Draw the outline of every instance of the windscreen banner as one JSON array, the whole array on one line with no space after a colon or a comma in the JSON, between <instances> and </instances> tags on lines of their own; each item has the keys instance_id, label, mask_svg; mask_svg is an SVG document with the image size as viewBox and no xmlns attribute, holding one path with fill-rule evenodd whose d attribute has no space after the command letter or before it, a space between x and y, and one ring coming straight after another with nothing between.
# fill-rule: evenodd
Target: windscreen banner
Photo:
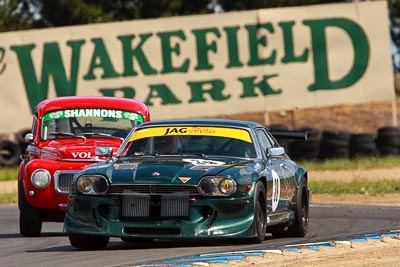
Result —
<instances>
[{"instance_id":1,"label":"windscreen banner","mask_svg":"<svg viewBox=\"0 0 400 267\"><path fill-rule=\"evenodd\" d=\"M391 100L395 98L394 79L390 43L388 9L386 1L369 1L363 2L266 9L249 11L140 20L0 33L0 108L1 132L14 132L22 128L30 127L32 114L37 104L42 100L59 96L82 95L115 96L135 99L144 102L150 109L152 119L159 119L229 115L247 112L266 112Z\"/></svg>"}]
</instances>

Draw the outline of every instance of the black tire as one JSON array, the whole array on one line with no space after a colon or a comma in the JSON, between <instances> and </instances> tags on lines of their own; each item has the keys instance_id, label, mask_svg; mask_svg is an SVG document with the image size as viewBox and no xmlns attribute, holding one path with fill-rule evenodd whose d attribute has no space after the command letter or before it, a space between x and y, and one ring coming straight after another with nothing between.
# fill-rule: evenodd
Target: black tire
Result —
<instances>
[{"instance_id":1,"label":"black tire","mask_svg":"<svg viewBox=\"0 0 400 267\"><path fill-rule=\"evenodd\" d=\"M371 157L375 155L377 150L375 142L374 135L371 133L361 133L359 134L352 134L350 139L349 150L349 154L350 158L363 157Z\"/></svg>"},{"instance_id":2,"label":"black tire","mask_svg":"<svg viewBox=\"0 0 400 267\"><path fill-rule=\"evenodd\" d=\"M9 166L18 165L20 161L20 149L18 145L14 142L7 140L5 140L0 142L0 165L7 166Z\"/></svg>"},{"instance_id":3,"label":"black tire","mask_svg":"<svg viewBox=\"0 0 400 267\"><path fill-rule=\"evenodd\" d=\"M19 181L18 186L18 196L19 218L19 226L21 235L27 237L36 237L40 235L42 227L42 221L40 213L40 210L36 208L31 206L28 202L25 195L23 183Z\"/></svg>"},{"instance_id":4,"label":"black tire","mask_svg":"<svg viewBox=\"0 0 400 267\"><path fill-rule=\"evenodd\" d=\"M319 158L323 160L327 159L338 158L349 158L349 149L350 139L351 133L346 131L325 130L322 134L322 138L321 140Z\"/></svg>"},{"instance_id":5,"label":"black tire","mask_svg":"<svg viewBox=\"0 0 400 267\"><path fill-rule=\"evenodd\" d=\"M107 236L84 235L75 234L71 234L69 235L69 239L71 246L72 246L79 249L88 250L99 250L104 249L107 245L109 241L109 237Z\"/></svg>"},{"instance_id":6,"label":"black tire","mask_svg":"<svg viewBox=\"0 0 400 267\"><path fill-rule=\"evenodd\" d=\"M272 226L268 228L268 232L270 232L274 238L289 237L304 237L308 231L309 223L309 199L308 192L305 179L302 179L301 183L296 193L294 206L295 218L291 224L279 225Z\"/></svg>"},{"instance_id":7,"label":"black tire","mask_svg":"<svg viewBox=\"0 0 400 267\"><path fill-rule=\"evenodd\" d=\"M254 243L260 243L264 241L266 232L266 194L264 184L260 181L259 180L256 184L255 188L254 201L254 222L256 233L256 237L251 238L251 242Z\"/></svg>"},{"instance_id":8,"label":"black tire","mask_svg":"<svg viewBox=\"0 0 400 267\"><path fill-rule=\"evenodd\" d=\"M295 204L294 208L295 214L295 219L292 225L289 226L288 232L288 236L293 237L304 237L308 231L309 225L309 198L308 191L305 179L303 178L299 187L296 194Z\"/></svg>"},{"instance_id":9,"label":"black tire","mask_svg":"<svg viewBox=\"0 0 400 267\"><path fill-rule=\"evenodd\" d=\"M375 141L378 152L381 156L399 155L400 153L400 129L397 127L386 126L388 127L382 127L378 129L377 136Z\"/></svg>"},{"instance_id":10,"label":"black tire","mask_svg":"<svg viewBox=\"0 0 400 267\"><path fill-rule=\"evenodd\" d=\"M290 153L288 153L291 158L295 160L310 160L317 159L319 154L320 146L320 133L319 129L311 127L302 127L295 130L302 131L307 131L307 141L303 140L294 140L289 142L289 149Z\"/></svg>"}]
</instances>

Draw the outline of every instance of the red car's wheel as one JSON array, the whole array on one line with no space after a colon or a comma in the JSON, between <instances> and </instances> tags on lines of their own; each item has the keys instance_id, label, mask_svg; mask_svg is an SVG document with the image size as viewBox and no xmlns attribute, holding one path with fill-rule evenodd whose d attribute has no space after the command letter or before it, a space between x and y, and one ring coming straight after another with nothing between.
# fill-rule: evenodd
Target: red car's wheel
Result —
<instances>
[{"instance_id":1,"label":"red car's wheel","mask_svg":"<svg viewBox=\"0 0 400 267\"><path fill-rule=\"evenodd\" d=\"M20 235L28 237L35 237L40 235L42 226L42 220L40 214L40 210L36 208L31 206L28 202L26 198L23 184L20 181L18 184L18 197L19 217L19 221Z\"/></svg>"}]
</instances>

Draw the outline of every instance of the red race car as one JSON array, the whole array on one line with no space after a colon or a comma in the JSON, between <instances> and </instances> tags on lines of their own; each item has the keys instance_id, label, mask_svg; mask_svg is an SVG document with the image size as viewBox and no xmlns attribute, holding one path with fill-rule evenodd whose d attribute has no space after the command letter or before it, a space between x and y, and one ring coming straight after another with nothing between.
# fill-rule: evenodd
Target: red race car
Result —
<instances>
[{"instance_id":1,"label":"red race car","mask_svg":"<svg viewBox=\"0 0 400 267\"><path fill-rule=\"evenodd\" d=\"M73 176L87 166L107 158L96 157L95 150L99 147L111 147L115 153L133 126L150 120L149 110L145 104L136 100L114 97L94 96L90 97L71 96L67 97L59 97L42 101L37 106L33 116L32 133L28 133L25 138L29 144L26 149L19 167L18 184L19 225L21 236L40 236L43 221L63 222L67 204L67 198Z\"/></svg>"}]
</instances>

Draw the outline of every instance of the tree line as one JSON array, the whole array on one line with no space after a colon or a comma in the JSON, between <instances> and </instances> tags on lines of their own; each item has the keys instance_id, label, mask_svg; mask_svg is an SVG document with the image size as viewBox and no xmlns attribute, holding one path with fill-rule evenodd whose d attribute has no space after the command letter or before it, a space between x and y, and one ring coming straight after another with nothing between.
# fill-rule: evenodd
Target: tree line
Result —
<instances>
[{"instance_id":1,"label":"tree line","mask_svg":"<svg viewBox=\"0 0 400 267\"><path fill-rule=\"evenodd\" d=\"M173 0L166 1L154 0L115 0L111 1L107 0L0 0L0 32L14 31L32 29L99 23L118 21L153 18L213 13L260 9L267 8L297 6L332 3L333 2L349 2L357 0L286 0L254 0L250 1L244 0ZM390 14L394 22L400 12L400 0L387 0L390 8Z\"/></svg>"}]
</instances>

